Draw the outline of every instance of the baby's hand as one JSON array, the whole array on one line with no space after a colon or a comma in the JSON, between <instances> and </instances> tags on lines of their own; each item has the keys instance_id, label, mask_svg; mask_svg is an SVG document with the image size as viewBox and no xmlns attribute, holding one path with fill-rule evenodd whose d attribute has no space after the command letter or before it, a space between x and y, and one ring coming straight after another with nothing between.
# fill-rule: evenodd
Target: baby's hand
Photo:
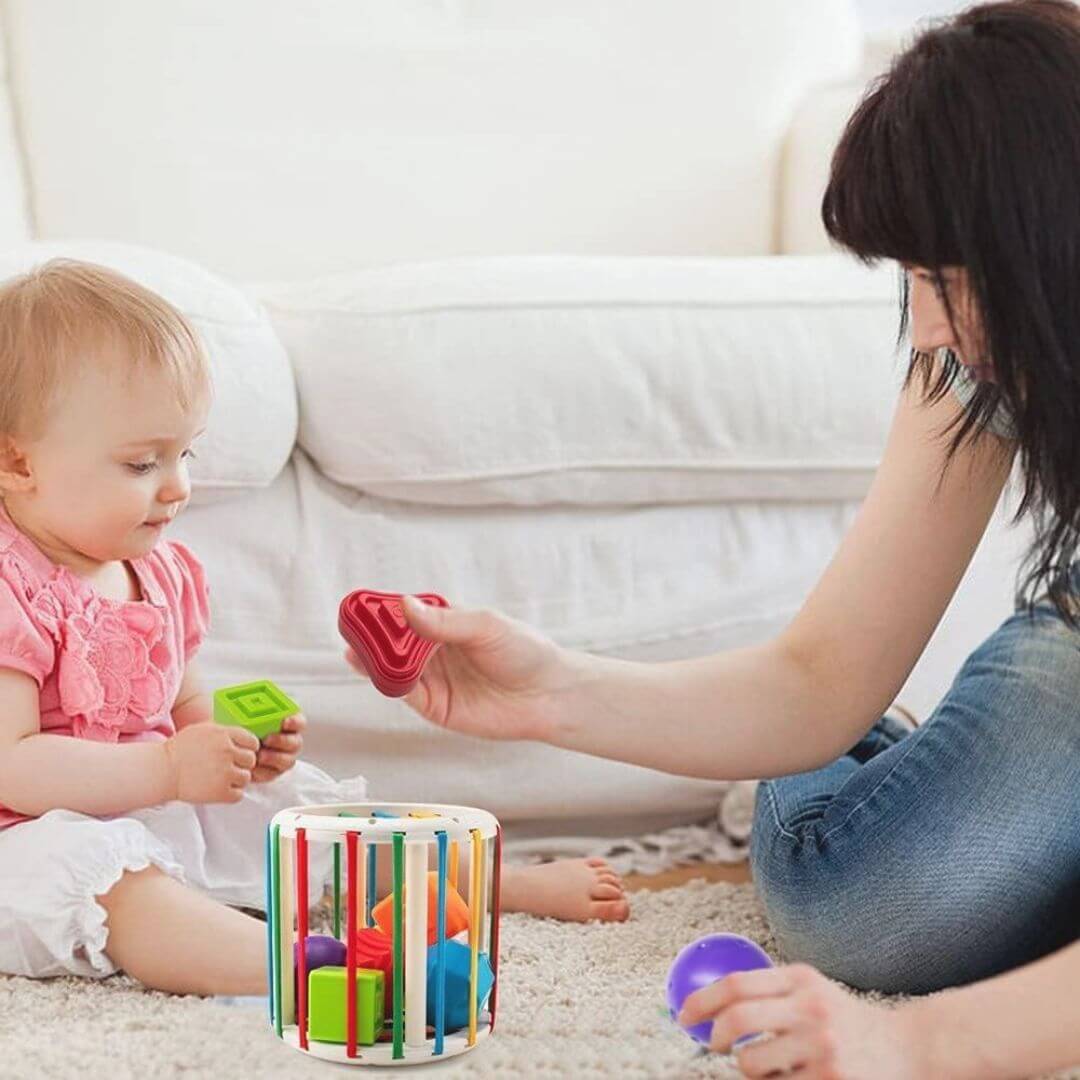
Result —
<instances>
[{"instance_id":1,"label":"baby's hand","mask_svg":"<svg viewBox=\"0 0 1080 1080\"><path fill-rule=\"evenodd\" d=\"M175 798L191 803L238 802L251 779L259 744L255 736L244 728L218 725L214 723L197 723L183 728L165 743L174 783Z\"/></svg>"},{"instance_id":2,"label":"baby's hand","mask_svg":"<svg viewBox=\"0 0 1080 1080\"><path fill-rule=\"evenodd\" d=\"M252 781L256 783L269 782L292 767L301 752L303 740L303 732L306 728L306 719L302 713L296 713L282 721L282 729L279 733L271 734L264 739L258 752L257 762L252 774Z\"/></svg>"}]
</instances>

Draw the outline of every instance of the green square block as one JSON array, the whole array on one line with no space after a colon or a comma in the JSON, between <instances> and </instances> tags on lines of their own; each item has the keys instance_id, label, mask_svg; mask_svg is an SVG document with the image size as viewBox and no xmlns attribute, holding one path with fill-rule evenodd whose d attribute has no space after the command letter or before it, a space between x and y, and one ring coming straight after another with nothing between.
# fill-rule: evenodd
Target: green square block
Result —
<instances>
[{"instance_id":1,"label":"green square block","mask_svg":"<svg viewBox=\"0 0 1080 1080\"><path fill-rule=\"evenodd\" d=\"M280 731L284 719L299 712L299 706L274 684L266 680L221 689L214 691L214 720L220 724L245 727L260 739Z\"/></svg>"},{"instance_id":2,"label":"green square block","mask_svg":"<svg viewBox=\"0 0 1080 1080\"><path fill-rule=\"evenodd\" d=\"M339 966L324 966L309 972L308 1021L308 1034L311 1039L322 1042L343 1044L347 1041L346 1028L346 968ZM381 970L357 969L356 978L357 1043L363 1045L373 1045L384 1028L384 974Z\"/></svg>"}]
</instances>

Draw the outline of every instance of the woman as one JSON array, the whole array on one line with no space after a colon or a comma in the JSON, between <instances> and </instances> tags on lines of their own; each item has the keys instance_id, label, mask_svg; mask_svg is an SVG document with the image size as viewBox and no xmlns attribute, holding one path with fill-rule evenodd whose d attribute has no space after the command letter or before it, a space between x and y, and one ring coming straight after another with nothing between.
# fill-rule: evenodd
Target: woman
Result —
<instances>
[{"instance_id":1,"label":"woman","mask_svg":"<svg viewBox=\"0 0 1080 1080\"><path fill-rule=\"evenodd\" d=\"M878 474L835 558L790 626L768 643L694 660L648 665L574 654L494 612L409 608L417 632L443 644L408 703L436 725L491 738L530 739L668 771L712 778L777 777L759 788L752 852L755 879L784 955L807 963L731 977L693 995L684 1012L692 1022L714 1015L714 1046L725 1049L750 1032L774 1035L737 1051L747 1076L789 1069L804 1077L935 1078L1021 1076L1080 1060L1080 630L1075 610L1080 578L1080 267L1080 9L1062 0L1024 0L980 6L923 33L859 105L837 149L822 211L830 236L865 260L894 259L904 271L902 334L910 328L912 359ZM1019 609L970 657L933 715L913 732L882 715L917 661L969 563L1018 453L1035 539L1021 580ZM864 988L916 992L962 987L891 1011L853 999L824 976ZM656 725L679 702L679 737Z\"/></svg>"}]
</instances>

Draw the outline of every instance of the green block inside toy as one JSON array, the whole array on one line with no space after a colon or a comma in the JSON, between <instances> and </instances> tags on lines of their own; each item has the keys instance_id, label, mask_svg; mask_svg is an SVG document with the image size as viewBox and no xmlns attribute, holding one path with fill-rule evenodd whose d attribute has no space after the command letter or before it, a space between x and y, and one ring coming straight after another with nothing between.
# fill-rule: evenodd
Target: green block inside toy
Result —
<instances>
[{"instance_id":1,"label":"green block inside toy","mask_svg":"<svg viewBox=\"0 0 1080 1080\"><path fill-rule=\"evenodd\" d=\"M308 1017L308 1035L315 1041L342 1044L347 1042L346 1021L347 1010L346 995L346 968L339 966L324 966L309 972ZM356 969L356 992L357 1042L362 1045L373 1045L384 1028L384 974L381 970Z\"/></svg>"},{"instance_id":2,"label":"green block inside toy","mask_svg":"<svg viewBox=\"0 0 1080 1080\"><path fill-rule=\"evenodd\" d=\"M214 720L220 724L245 727L260 739L280 731L284 719L299 712L299 706L268 679L217 690L214 693Z\"/></svg>"}]
</instances>

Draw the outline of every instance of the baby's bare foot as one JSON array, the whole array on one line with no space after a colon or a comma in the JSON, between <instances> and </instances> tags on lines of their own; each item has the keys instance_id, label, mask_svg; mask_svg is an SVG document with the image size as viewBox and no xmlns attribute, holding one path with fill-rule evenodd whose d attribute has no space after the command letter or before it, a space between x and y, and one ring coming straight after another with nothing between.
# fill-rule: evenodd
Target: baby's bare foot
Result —
<instances>
[{"instance_id":1,"label":"baby's bare foot","mask_svg":"<svg viewBox=\"0 0 1080 1080\"><path fill-rule=\"evenodd\" d=\"M620 879L602 857L586 859L566 859L533 866L507 866L502 871L501 900L503 909L570 921L625 921L629 915L629 904Z\"/></svg>"}]
</instances>

